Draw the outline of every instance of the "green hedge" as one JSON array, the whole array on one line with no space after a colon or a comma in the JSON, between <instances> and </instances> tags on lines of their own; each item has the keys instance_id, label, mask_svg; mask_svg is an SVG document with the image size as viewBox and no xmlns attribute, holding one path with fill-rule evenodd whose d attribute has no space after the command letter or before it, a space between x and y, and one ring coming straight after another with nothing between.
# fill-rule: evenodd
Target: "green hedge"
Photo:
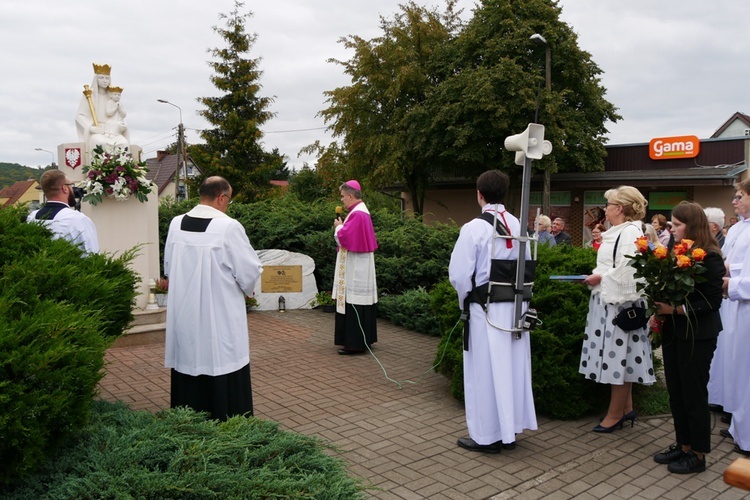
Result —
<instances>
[{"instance_id":1,"label":"green hedge","mask_svg":"<svg viewBox=\"0 0 750 500\"><path fill-rule=\"evenodd\" d=\"M255 249L281 249L308 255L314 260L316 268L314 273L318 289L323 291L332 289L336 252L332 226L336 207L341 202L331 201L304 202L291 195L282 198L247 204L232 203L227 213L239 221L245 228L251 243ZM389 208L378 208L370 207L379 247L375 254L378 287L381 294L397 295L420 287L430 287L445 277L451 250L458 234L458 228L453 224L428 226L415 219L407 218ZM192 201L178 204L163 203L159 210L161 247L162 256L169 222L175 216L188 211L196 202Z\"/></svg>"},{"instance_id":2,"label":"green hedge","mask_svg":"<svg viewBox=\"0 0 750 500\"><path fill-rule=\"evenodd\" d=\"M277 423L236 416L224 422L207 420L206 416L185 408L164 411L155 415L144 411L131 411L125 405L100 402L95 403L90 424L79 431L71 445L53 454L45 467L14 488L0 489L0 497L12 499L48 498L81 498L94 499L127 498L182 499L211 498L288 498L351 499L362 498L363 485L359 480L348 477L344 460L335 454L336 450L316 439L279 430Z\"/></svg>"},{"instance_id":3,"label":"green hedge","mask_svg":"<svg viewBox=\"0 0 750 500\"><path fill-rule=\"evenodd\" d=\"M9 483L31 472L42 463L50 452L86 422L102 371L105 350L112 340L122 333L132 319L132 307L137 279L127 267L131 254L116 259L103 255L83 256L81 250L64 240L52 240L50 232L40 225L23 223L23 210L7 208L0 211L0 464L0 483Z\"/></svg>"}]
</instances>

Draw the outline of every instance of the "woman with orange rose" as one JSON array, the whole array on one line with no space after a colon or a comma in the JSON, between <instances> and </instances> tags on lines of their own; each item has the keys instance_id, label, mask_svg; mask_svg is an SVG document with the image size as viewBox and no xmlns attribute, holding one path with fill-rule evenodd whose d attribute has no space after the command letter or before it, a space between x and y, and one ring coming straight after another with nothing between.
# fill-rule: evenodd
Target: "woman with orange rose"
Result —
<instances>
[{"instance_id":1,"label":"woman with orange rose","mask_svg":"<svg viewBox=\"0 0 750 500\"><path fill-rule=\"evenodd\" d=\"M678 267L692 266L694 261L705 267L700 280L684 299L676 298L677 307L664 302L656 302L658 317L651 317L652 328L660 322L664 368L671 410L673 417L677 443L653 457L657 463L668 464L668 470L673 473L684 474L704 471L706 466L705 454L710 452L711 419L708 403L708 385L710 365L722 325L719 313L723 292L722 287L725 268L718 243L712 233L703 209L697 204L683 201L672 210L672 231L675 243L673 249ZM686 254L691 249L692 259Z\"/></svg>"},{"instance_id":2,"label":"woman with orange rose","mask_svg":"<svg viewBox=\"0 0 750 500\"><path fill-rule=\"evenodd\" d=\"M632 386L633 382L649 385L655 381L647 324L634 330L625 331L614 323L615 318L621 311L634 305L645 307L645 300L634 276L635 269L630 262L630 257L636 253L636 239L643 236L640 220L645 216L647 201L637 189L631 186L622 186L605 192L606 203L605 214L611 226L602 236L602 241L597 254L597 263L592 273L582 281L592 289L579 368L579 372L592 381L610 385L611 395L607 414L592 431L600 433L609 433L622 428L627 421L633 426L636 416L632 401Z\"/></svg>"}]
</instances>

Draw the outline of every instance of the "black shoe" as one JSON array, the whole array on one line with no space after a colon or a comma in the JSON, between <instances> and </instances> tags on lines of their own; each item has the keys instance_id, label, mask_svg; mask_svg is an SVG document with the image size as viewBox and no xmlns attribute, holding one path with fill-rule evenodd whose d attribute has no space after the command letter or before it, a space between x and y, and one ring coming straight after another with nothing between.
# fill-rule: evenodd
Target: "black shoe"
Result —
<instances>
[{"instance_id":1,"label":"black shoe","mask_svg":"<svg viewBox=\"0 0 750 500\"><path fill-rule=\"evenodd\" d=\"M728 429L721 429L719 433L722 436L731 439L733 439L733 437L729 431Z\"/></svg>"},{"instance_id":2,"label":"black shoe","mask_svg":"<svg viewBox=\"0 0 750 500\"><path fill-rule=\"evenodd\" d=\"M731 414L725 414L720 418L721 422L727 424L731 424L732 416Z\"/></svg>"},{"instance_id":3,"label":"black shoe","mask_svg":"<svg viewBox=\"0 0 750 500\"><path fill-rule=\"evenodd\" d=\"M705 456L701 460L692 450L682 454L684 455L677 461L670 463L668 467L669 472L677 474L685 474L701 472L705 471L706 465Z\"/></svg>"},{"instance_id":4,"label":"black shoe","mask_svg":"<svg viewBox=\"0 0 750 500\"><path fill-rule=\"evenodd\" d=\"M353 355L362 354L366 352L366 350L358 350L342 349L338 349L338 354L341 355Z\"/></svg>"},{"instance_id":5,"label":"black shoe","mask_svg":"<svg viewBox=\"0 0 750 500\"><path fill-rule=\"evenodd\" d=\"M592 430L597 433L611 433L618 429L622 429L625 418L624 416L616 423L610 427L605 427L600 424L594 427Z\"/></svg>"},{"instance_id":6,"label":"black shoe","mask_svg":"<svg viewBox=\"0 0 750 500\"><path fill-rule=\"evenodd\" d=\"M676 461L680 459L684 453L680 445L678 444L672 444L668 449L663 452L657 454L653 457L655 462L662 464L668 464Z\"/></svg>"},{"instance_id":7,"label":"black shoe","mask_svg":"<svg viewBox=\"0 0 750 500\"><path fill-rule=\"evenodd\" d=\"M502 449L507 450L513 450L517 447L516 446L515 440L514 442L506 443L502 443Z\"/></svg>"},{"instance_id":8,"label":"black shoe","mask_svg":"<svg viewBox=\"0 0 750 500\"><path fill-rule=\"evenodd\" d=\"M719 413L723 413L723 408L721 405L713 404L709 404L709 410L713 412Z\"/></svg>"},{"instance_id":9,"label":"black shoe","mask_svg":"<svg viewBox=\"0 0 750 500\"><path fill-rule=\"evenodd\" d=\"M624 415L622 420L623 424L628 421L630 421L631 425L631 429L633 427L635 422L637 418L637 413L633 410L631 410L631 411Z\"/></svg>"},{"instance_id":10,"label":"black shoe","mask_svg":"<svg viewBox=\"0 0 750 500\"><path fill-rule=\"evenodd\" d=\"M461 447L470 451L474 451L488 453L497 454L501 452L503 447L502 440L489 445L481 445L477 444L474 440L469 437L459 438L456 443Z\"/></svg>"},{"instance_id":11,"label":"black shoe","mask_svg":"<svg viewBox=\"0 0 750 500\"><path fill-rule=\"evenodd\" d=\"M747 451L740 448L739 445L735 445L734 447L734 451L743 455L746 456L750 457L750 451Z\"/></svg>"}]
</instances>

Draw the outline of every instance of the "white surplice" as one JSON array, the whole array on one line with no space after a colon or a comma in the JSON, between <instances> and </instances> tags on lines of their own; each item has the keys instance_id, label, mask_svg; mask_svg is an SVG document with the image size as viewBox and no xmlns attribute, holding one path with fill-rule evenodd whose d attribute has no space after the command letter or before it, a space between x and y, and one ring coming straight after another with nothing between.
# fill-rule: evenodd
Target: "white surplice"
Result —
<instances>
[{"instance_id":1,"label":"white surplice","mask_svg":"<svg viewBox=\"0 0 750 500\"><path fill-rule=\"evenodd\" d=\"M739 301L724 298L720 311L724 331L719 334L710 370L710 375L708 387L709 395L709 403L723 406L725 411L729 412L735 406L739 389L735 381L733 361L736 350L734 343L737 339L735 334L736 326L741 325L743 320L748 318L738 318ZM730 227L722 249L725 263L730 270L730 277L740 278L744 260L750 240L750 220L742 220Z\"/></svg>"},{"instance_id":2,"label":"white surplice","mask_svg":"<svg viewBox=\"0 0 750 500\"><path fill-rule=\"evenodd\" d=\"M99 246L97 232L93 221L86 215L69 207L68 205L61 202L49 202L46 204L57 204L66 206L56 214L54 219L42 220L36 220L36 215L39 210L35 210L28 215L27 222L41 223L53 232L53 238L63 238L78 246L87 254L95 253L99 253Z\"/></svg>"},{"instance_id":3,"label":"white surplice","mask_svg":"<svg viewBox=\"0 0 750 500\"><path fill-rule=\"evenodd\" d=\"M165 365L183 374L194 376L202 375L219 376L234 372L248 364L250 360L245 295L252 296L256 282L262 271L262 265L241 224L220 211L205 205L199 205L185 215L200 219L212 219L204 232L185 231L180 229L184 215L175 217L171 222L164 253L164 270L170 281L168 298L165 355Z\"/></svg>"},{"instance_id":4,"label":"white surplice","mask_svg":"<svg viewBox=\"0 0 750 500\"><path fill-rule=\"evenodd\" d=\"M349 251L340 244L337 236L343 225L335 227L334 236L338 245L338 249L335 267L332 295L336 300L337 313L345 314L345 304L364 305L372 305L377 303L377 284L374 257L374 252L359 252ZM369 215L369 211L363 202L351 207L347 220L354 212L359 211Z\"/></svg>"},{"instance_id":5,"label":"white surplice","mask_svg":"<svg viewBox=\"0 0 750 500\"><path fill-rule=\"evenodd\" d=\"M531 382L531 365L529 332L523 332L520 339L514 339L514 334L497 329L490 325L480 304L472 303L470 307L470 322L469 351L463 351L465 407L468 431L471 438L481 446L498 442L511 443L515 441L515 435L526 429L537 430L537 424ZM463 226L451 256L449 271L450 280L458 295L460 307L472 288L472 275L476 274L476 284L480 285L489 282L491 258L517 260L519 245L517 241L513 241L511 249L507 248L506 239L495 239L495 256L491 255L494 227L482 219L474 219ZM493 323L504 328L513 328L515 307L513 302L499 302L488 305L488 317ZM520 235L520 224L517 218L506 212L502 204L488 204L483 207L483 212L502 212L512 235ZM526 247L526 258L530 260L530 249Z\"/></svg>"},{"instance_id":6,"label":"white surplice","mask_svg":"<svg viewBox=\"0 0 750 500\"><path fill-rule=\"evenodd\" d=\"M721 365L724 369L721 389L724 395L723 405L725 410L733 414L730 431L736 444L743 450L750 451L750 386L747 382L750 378L750 332L747 325L750 321L750 249L750 219L743 219L730 228L723 248L726 252L726 261L730 276L728 291L728 299L725 299L720 310L725 330L720 334L719 339L726 335L721 355ZM711 377L715 370L712 364Z\"/></svg>"}]
</instances>

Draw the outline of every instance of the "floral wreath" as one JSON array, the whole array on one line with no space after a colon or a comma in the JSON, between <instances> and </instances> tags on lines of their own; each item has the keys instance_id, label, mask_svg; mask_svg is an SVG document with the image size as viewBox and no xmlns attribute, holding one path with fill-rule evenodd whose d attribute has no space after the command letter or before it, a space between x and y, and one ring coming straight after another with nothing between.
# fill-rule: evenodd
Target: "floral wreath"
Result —
<instances>
[{"instance_id":1,"label":"floral wreath","mask_svg":"<svg viewBox=\"0 0 750 500\"><path fill-rule=\"evenodd\" d=\"M118 201L124 201L134 196L142 203L147 201L147 195L153 192L154 184L145 177L148 171L145 161L136 162L126 149L118 148L107 152L100 144L93 149L91 165L84 166L82 170L86 177L81 186L85 192L83 200L95 205L101 202L104 194Z\"/></svg>"}]
</instances>

